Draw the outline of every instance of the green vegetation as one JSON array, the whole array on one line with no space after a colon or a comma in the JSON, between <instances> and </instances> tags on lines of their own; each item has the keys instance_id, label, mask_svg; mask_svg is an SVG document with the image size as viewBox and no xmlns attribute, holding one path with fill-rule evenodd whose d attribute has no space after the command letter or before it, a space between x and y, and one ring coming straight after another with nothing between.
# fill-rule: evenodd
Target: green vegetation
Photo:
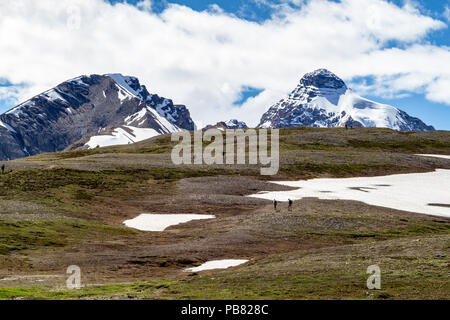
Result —
<instances>
[{"instance_id":1,"label":"green vegetation","mask_svg":"<svg viewBox=\"0 0 450 320\"><path fill-rule=\"evenodd\" d=\"M167 135L130 145L44 154L8 162L7 169L13 171L0 177L0 274L45 274L52 264L63 270L67 260L42 262L43 257L56 259L74 251L90 263L93 254L100 280L77 290L65 290L62 283L39 287L29 283L20 288L0 287L0 299L90 299L94 298L149 299L390 299L408 298L446 299L449 291L447 251L450 246L450 224L448 219L409 214L349 201L302 200L292 212L274 212L269 202L242 197L263 190L263 180L380 175L407 172L421 172L450 167L446 160L425 158L411 155L417 153L433 153L450 154L450 132L402 133L387 129L361 128L352 129L288 128L280 131L280 170L278 176L260 177L258 166L242 165L212 166L172 165L169 155L174 144ZM139 212L189 212L218 214L215 223L200 222L175 228L163 233L144 233L120 226L123 221ZM202 262L224 252L252 259L245 266L224 270L190 275L180 272L181 268ZM382 270L382 290L369 292L365 286L367 275L365 271L369 264L378 264ZM140 271L141 279L153 279L149 282L127 283L135 272ZM186 252L196 252L195 257L185 256Z\"/></svg>"},{"instance_id":2,"label":"green vegetation","mask_svg":"<svg viewBox=\"0 0 450 320\"><path fill-rule=\"evenodd\" d=\"M122 299L133 298L143 298L154 292L154 290L162 285L166 285L165 283L147 282L146 283L124 284L103 285L91 286L75 290L57 289L46 287L11 288L0 288L0 299L13 299L17 298L36 299L83 299L87 298L91 299L118 298Z\"/></svg>"},{"instance_id":3,"label":"green vegetation","mask_svg":"<svg viewBox=\"0 0 450 320\"><path fill-rule=\"evenodd\" d=\"M118 168L114 170L105 170L93 171L62 168L16 171L6 175L0 176L0 196L4 199L19 199L52 206L56 206L60 209L69 208L75 209L86 202L94 200L96 196L121 196L125 190L131 192L126 195L143 193L148 185L148 181L160 181L166 184L184 178L210 175L229 174L229 172L219 169L200 171L189 169L154 168L148 169Z\"/></svg>"},{"instance_id":4,"label":"green vegetation","mask_svg":"<svg viewBox=\"0 0 450 320\"><path fill-rule=\"evenodd\" d=\"M319 128L298 127L283 129L280 132L280 144L282 149L289 150L296 150L300 149L307 150L349 150L348 147L359 150L375 149L381 151L417 153L448 153L450 146L450 138L448 132L439 131L429 132L400 132L389 129L361 128L355 128L351 130L346 130L342 128L328 129L330 128Z\"/></svg>"},{"instance_id":5,"label":"green vegetation","mask_svg":"<svg viewBox=\"0 0 450 320\"><path fill-rule=\"evenodd\" d=\"M19 220L0 220L0 254L8 254L14 251L29 249L34 249L44 247L61 247L71 243L79 242L82 239L87 240L91 239L104 240L114 237L132 235L136 231L123 227L117 227L84 221L68 219L47 219L33 220L29 219Z\"/></svg>"},{"instance_id":6,"label":"green vegetation","mask_svg":"<svg viewBox=\"0 0 450 320\"><path fill-rule=\"evenodd\" d=\"M76 290L72 290L44 287L16 288L0 288L0 299L12 299L20 297L28 299L105 299L114 298L129 299L304 299L447 299L450 286L445 270L448 262L445 258L435 254L445 249L445 238L437 237L423 237L420 243L411 238L389 240L369 245L353 245L275 255L247 263L245 266L222 271L213 271L187 277L174 281L133 283L89 286ZM365 272L367 267L372 264L377 264L381 269L381 290L367 290L366 281L369 275ZM419 257L411 252L424 251Z\"/></svg>"},{"instance_id":7,"label":"green vegetation","mask_svg":"<svg viewBox=\"0 0 450 320\"><path fill-rule=\"evenodd\" d=\"M317 236L319 238L327 237L335 239L336 241L340 240L344 240L345 243L355 243L352 241L345 241L345 240L349 240L365 238L369 238L372 240L385 240L397 238L416 236L422 236L450 234L450 224L446 224L430 222L420 224L409 224L402 228L396 227L382 231L357 232L353 231L339 231L335 230L319 231L306 231L305 235Z\"/></svg>"},{"instance_id":8,"label":"green vegetation","mask_svg":"<svg viewBox=\"0 0 450 320\"><path fill-rule=\"evenodd\" d=\"M0 195L16 194L18 192L22 192L45 191L49 189L64 187L70 185L74 185L81 186L87 189L94 189L100 191L108 191L123 187L128 183L138 182L151 179L172 181L187 177L201 176L202 172L184 169L166 169L162 168L148 169L140 169L118 168L115 170L108 170L92 171L58 168L46 170L27 170L14 172L4 176L0 176Z\"/></svg>"},{"instance_id":9,"label":"green vegetation","mask_svg":"<svg viewBox=\"0 0 450 320\"><path fill-rule=\"evenodd\" d=\"M131 145L113 146L99 148L74 150L36 155L33 158L37 160L63 160L72 159L101 154L122 154L126 153L145 154L152 154L169 153L176 143L171 142L170 134L155 137L143 142L139 142Z\"/></svg>"},{"instance_id":10,"label":"green vegetation","mask_svg":"<svg viewBox=\"0 0 450 320\"><path fill-rule=\"evenodd\" d=\"M368 141L353 139L348 140L348 144L352 147L357 148L374 148L386 150L398 151L415 152L416 150L431 149L439 149L448 150L450 147L450 143L433 140L417 140L409 141L411 140L401 141Z\"/></svg>"},{"instance_id":11,"label":"green vegetation","mask_svg":"<svg viewBox=\"0 0 450 320\"><path fill-rule=\"evenodd\" d=\"M410 159L409 153L437 153L448 154L450 149L450 133L441 131L413 133L404 133L388 129L366 128L355 128L351 130L340 128L320 128L298 127L280 129L280 170L275 179L300 178L318 176L333 176L338 177L360 175L373 175L403 172L417 172L434 170L433 165L423 159ZM174 166L170 160L170 153L176 142L172 142L168 134L130 145L115 146L85 150L76 150L50 154L44 154L13 162L18 164L23 163L26 168L32 167L31 163L39 163L39 167L80 168L93 172L100 177L95 179L95 184L104 176L112 176L105 183L116 183L117 179L132 179L142 174L142 178L174 181L186 177L215 175L220 174L235 174L259 176L259 165L233 165L212 167L191 165ZM111 171L118 171L123 177L114 176ZM67 174L55 170L55 174ZM0 187L0 195L5 191Z\"/></svg>"}]
</instances>

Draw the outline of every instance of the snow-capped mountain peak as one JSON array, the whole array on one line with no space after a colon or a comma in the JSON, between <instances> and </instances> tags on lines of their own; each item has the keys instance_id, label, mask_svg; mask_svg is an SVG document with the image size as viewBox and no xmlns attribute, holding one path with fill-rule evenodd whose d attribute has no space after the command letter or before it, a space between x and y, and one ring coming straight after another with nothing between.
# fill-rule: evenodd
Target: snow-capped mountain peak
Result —
<instances>
[{"instance_id":1,"label":"snow-capped mountain peak","mask_svg":"<svg viewBox=\"0 0 450 320\"><path fill-rule=\"evenodd\" d=\"M290 99L300 101L304 103L307 103L317 97L325 97L330 103L335 104L339 101L339 97L347 91L347 87L343 81L330 71L324 69L320 69L313 72L305 74L300 81L300 83L294 91L289 96Z\"/></svg>"},{"instance_id":2,"label":"snow-capped mountain peak","mask_svg":"<svg viewBox=\"0 0 450 320\"><path fill-rule=\"evenodd\" d=\"M419 119L410 116L404 112L392 106L375 102L359 96L346 86L345 82L333 73L325 69L321 69L305 74L301 79L299 85L291 92L287 98L281 100L270 108L262 117L258 127L265 128L278 128L294 126L333 127L345 126L345 125L365 127L385 127L403 131L423 131L434 130L433 126L428 126Z\"/></svg>"}]
</instances>

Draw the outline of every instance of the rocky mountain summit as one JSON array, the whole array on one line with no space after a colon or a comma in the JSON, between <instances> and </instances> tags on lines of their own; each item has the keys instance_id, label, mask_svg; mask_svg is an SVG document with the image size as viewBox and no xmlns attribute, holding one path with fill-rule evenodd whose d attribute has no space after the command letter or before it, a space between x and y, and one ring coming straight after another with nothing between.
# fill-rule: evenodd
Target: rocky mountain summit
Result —
<instances>
[{"instance_id":1,"label":"rocky mountain summit","mask_svg":"<svg viewBox=\"0 0 450 320\"><path fill-rule=\"evenodd\" d=\"M348 126L363 127L385 127L401 131L427 131L434 130L433 126L428 126L419 119L408 115L407 113L392 106L371 101L359 96L346 86L343 80L331 72L325 69L320 69L313 72L305 74L298 85L289 95L272 106L263 115L258 126L260 128L279 128L295 126L330 127Z\"/></svg>"},{"instance_id":2,"label":"rocky mountain summit","mask_svg":"<svg viewBox=\"0 0 450 320\"><path fill-rule=\"evenodd\" d=\"M140 84L138 78L114 74L82 76L66 81L51 89L38 95L10 110L0 116L0 160L7 160L47 152L53 152L75 147L90 148L107 145L132 143L149 138L153 136L183 130L195 130L195 125L186 106L173 104L172 100L149 93L145 86Z\"/></svg>"}]
</instances>

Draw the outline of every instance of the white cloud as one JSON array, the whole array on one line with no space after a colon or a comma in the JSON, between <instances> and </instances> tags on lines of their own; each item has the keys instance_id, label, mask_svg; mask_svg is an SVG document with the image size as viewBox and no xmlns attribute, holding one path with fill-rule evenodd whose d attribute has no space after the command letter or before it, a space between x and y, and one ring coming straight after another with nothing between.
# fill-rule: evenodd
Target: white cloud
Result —
<instances>
[{"instance_id":1,"label":"white cloud","mask_svg":"<svg viewBox=\"0 0 450 320\"><path fill-rule=\"evenodd\" d=\"M442 77L437 78L437 79L428 85L426 97L431 100L444 103L450 105L449 100L450 77L446 76Z\"/></svg>"},{"instance_id":2,"label":"white cloud","mask_svg":"<svg viewBox=\"0 0 450 320\"><path fill-rule=\"evenodd\" d=\"M152 4L153 4L151 0L142 0L138 2L137 1L136 7L140 9L146 11L151 12L152 8Z\"/></svg>"},{"instance_id":3,"label":"white cloud","mask_svg":"<svg viewBox=\"0 0 450 320\"><path fill-rule=\"evenodd\" d=\"M449 22L450 22L450 8L447 4L447 6L445 6L445 9L443 15L445 19Z\"/></svg>"},{"instance_id":4,"label":"white cloud","mask_svg":"<svg viewBox=\"0 0 450 320\"><path fill-rule=\"evenodd\" d=\"M441 48L429 45L413 45L404 50L396 48L375 51L354 61L354 63L360 66L358 71L360 76L374 76L374 83L370 85L362 85L357 88L361 93L377 95L390 98L403 96L409 92L424 93L429 100L450 105L450 92L448 89L438 93L437 88L445 88L446 81L450 76L450 52L449 48L443 47ZM371 64L377 66L377 70L374 72Z\"/></svg>"},{"instance_id":5,"label":"white cloud","mask_svg":"<svg viewBox=\"0 0 450 320\"><path fill-rule=\"evenodd\" d=\"M430 100L450 103L450 91L442 90L450 76L450 48L423 44L423 38L431 31L445 27L445 23L423 15L413 6L398 7L383 0L344 0L340 3L317 0L306 2L297 10L282 5L271 19L261 23L250 22L223 12L217 5L204 12L197 12L181 5L171 5L160 15L150 12L152 1L142 1L138 8L127 4L111 5L100 0L5 0L0 2L0 56L2 63L0 78L5 78L14 83L28 83L28 87L15 93L20 101L68 79L83 74L118 72L136 76L153 92L187 105L195 121L207 124L236 117L255 126L266 109L294 87L303 74L317 68L325 67L348 80L356 76L373 76L380 80L371 88L382 93L384 88L395 93L422 89ZM246 86L265 89L259 96L250 99L239 108L232 104L240 97L241 89ZM384 48L390 40L401 44L400 48ZM389 79L383 85L382 79Z\"/></svg>"},{"instance_id":6,"label":"white cloud","mask_svg":"<svg viewBox=\"0 0 450 320\"><path fill-rule=\"evenodd\" d=\"M20 92L20 88L16 86L10 86L6 87L4 86L0 86L0 100L5 101L5 103L15 103L17 100L18 95L19 97Z\"/></svg>"}]
</instances>

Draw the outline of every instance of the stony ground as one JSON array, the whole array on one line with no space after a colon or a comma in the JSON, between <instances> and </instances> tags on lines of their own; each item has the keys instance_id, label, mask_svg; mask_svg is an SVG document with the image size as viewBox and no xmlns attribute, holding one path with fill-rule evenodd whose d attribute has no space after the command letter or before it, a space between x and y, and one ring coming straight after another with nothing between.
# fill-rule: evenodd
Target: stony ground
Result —
<instances>
[{"instance_id":1,"label":"stony ground","mask_svg":"<svg viewBox=\"0 0 450 320\"><path fill-rule=\"evenodd\" d=\"M294 202L293 211L287 211L287 204L281 203L278 211L274 211L271 202L245 196L259 191L286 190L290 188L269 183L268 180L371 175L429 171L439 168L450 169L450 160L419 157L416 153L450 154L450 132L414 133L400 133L385 129L330 129L296 128L281 131L281 169L276 177L261 177L257 166L175 166L170 162L171 139L164 136L130 146L113 147L42 155L7 163L7 174L0 177L0 298L137 298L160 299L188 298L201 299L216 298L319 299L449 299L450 219L404 212L353 201L332 201L309 198ZM214 214L216 219L195 221L171 227L162 233L138 231L124 227L123 222L141 213L181 213ZM182 271L211 259L250 259L247 264L226 270L216 270L193 274ZM81 266L83 289L71 291L65 290L66 268L70 265ZM382 271L382 290L371 291L366 288L367 266L378 264Z\"/></svg>"}]
</instances>

